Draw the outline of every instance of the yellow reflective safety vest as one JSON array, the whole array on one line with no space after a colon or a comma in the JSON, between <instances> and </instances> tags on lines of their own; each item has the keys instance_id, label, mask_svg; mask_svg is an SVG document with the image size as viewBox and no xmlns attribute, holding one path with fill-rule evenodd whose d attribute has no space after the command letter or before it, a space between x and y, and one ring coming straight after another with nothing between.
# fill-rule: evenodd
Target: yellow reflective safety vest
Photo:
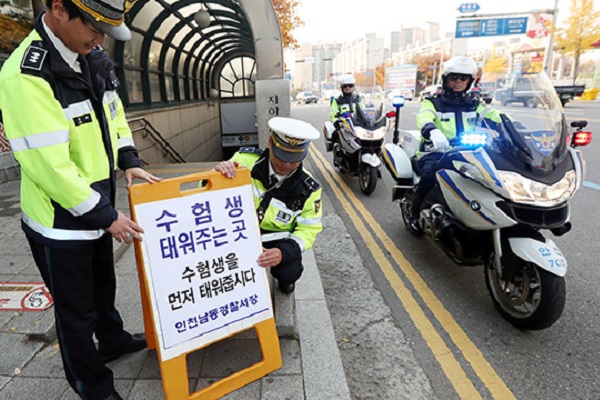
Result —
<instances>
[{"instance_id":1,"label":"yellow reflective safety vest","mask_svg":"<svg viewBox=\"0 0 600 400\"><path fill-rule=\"evenodd\" d=\"M492 108L484 106L479 99L470 92L464 98L455 100L447 98L442 94L436 94L427 98L422 101L421 106L416 118L417 127L423 134L423 129L432 129L436 128L442 131L448 140L452 139L459 133L472 131L476 125L481 125L482 119L487 119L495 123L501 123L500 112Z\"/></svg>"},{"instance_id":2,"label":"yellow reflective safety vest","mask_svg":"<svg viewBox=\"0 0 600 400\"><path fill-rule=\"evenodd\" d=\"M364 110L365 105L361 97L353 93L351 96L347 96L341 95L337 98L332 101L330 108L330 118L332 122L334 122L339 119L344 112L350 112L354 114L357 106Z\"/></svg>"},{"instance_id":3,"label":"yellow reflective safety vest","mask_svg":"<svg viewBox=\"0 0 600 400\"><path fill-rule=\"evenodd\" d=\"M118 216L115 207L115 172L117 168L125 169L141 166L126 119L122 103L117 92L119 85L112 62L102 50L94 49L82 63L82 70L87 63L92 79L86 80L68 65L49 39L38 17L34 29L5 62L0 73L0 118L16 159L21 167L21 201L23 229L37 241L55 243L59 241L98 239Z\"/></svg>"},{"instance_id":4,"label":"yellow reflective safety vest","mask_svg":"<svg viewBox=\"0 0 600 400\"><path fill-rule=\"evenodd\" d=\"M252 183L255 203L260 223L260 227L263 241L279 240L294 241L298 246L298 254L312 247L318 233L322 231L322 215L321 200L322 190L320 184L300 165L295 171L273 186L270 185L269 166L269 149L262 150L254 148L243 148L230 159L251 170Z\"/></svg>"}]
</instances>

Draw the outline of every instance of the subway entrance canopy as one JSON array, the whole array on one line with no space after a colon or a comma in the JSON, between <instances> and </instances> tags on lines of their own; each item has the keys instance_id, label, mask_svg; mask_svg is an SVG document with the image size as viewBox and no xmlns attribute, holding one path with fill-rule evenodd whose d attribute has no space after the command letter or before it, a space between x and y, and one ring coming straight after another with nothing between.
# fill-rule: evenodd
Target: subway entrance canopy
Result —
<instances>
[{"instance_id":1,"label":"subway entrance canopy","mask_svg":"<svg viewBox=\"0 0 600 400\"><path fill-rule=\"evenodd\" d=\"M255 97L255 82L259 80L283 79L283 52L278 21L270 0L150 0L139 0L127 4L129 11L126 15L126 22L132 32L132 39L127 42L113 41L108 37L104 48L115 62L122 85L122 100L128 109L145 109L180 103L202 101L217 97L221 99ZM208 26L202 27L195 20L199 12L208 13L209 21Z\"/></svg>"}]
</instances>

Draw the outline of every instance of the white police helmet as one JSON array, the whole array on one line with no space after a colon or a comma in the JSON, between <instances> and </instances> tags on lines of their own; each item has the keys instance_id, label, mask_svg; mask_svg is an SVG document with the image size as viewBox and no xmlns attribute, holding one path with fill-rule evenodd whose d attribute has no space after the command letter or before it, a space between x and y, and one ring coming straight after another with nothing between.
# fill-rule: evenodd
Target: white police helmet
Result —
<instances>
[{"instance_id":1,"label":"white police helmet","mask_svg":"<svg viewBox=\"0 0 600 400\"><path fill-rule=\"evenodd\" d=\"M346 85L355 85L356 83L354 76L350 75L349 75L342 77L340 80L340 87L342 87Z\"/></svg>"},{"instance_id":2,"label":"white police helmet","mask_svg":"<svg viewBox=\"0 0 600 400\"><path fill-rule=\"evenodd\" d=\"M297 119L282 117L274 117L269 120L268 124L271 134L271 149L276 158L286 162L300 162L305 158L311 141L318 139L320 132L309 123Z\"/></svg>"},{"instance_id":3,"label":"white police helmet","mask_svg":"<svg viewBox=\"0 0 600 400\"><path fill-rule=\"evenodd\" d=\"M470 75L474 80L477 74L478 68L475 62L472 58L464 56L457 56L448 60L444 65L442 76L445 77L451 73L466 75Z\"/></svg>"},{"instance_id":4,"label":"white police helmet","mask_svg":"<svg viewBox=\"0 0 600 400\"><path fill-rule=\"evenodd\" d=\"M446 61L442 73L442 78L443 86L444 90L448 90L447 83L447 79L451 74L469 76L470 78L467 85L466 90L468 90L476 79L478 71L478 68L475 62L472 58L464 56L455 56Z\"/></svg>"}]
</instances>

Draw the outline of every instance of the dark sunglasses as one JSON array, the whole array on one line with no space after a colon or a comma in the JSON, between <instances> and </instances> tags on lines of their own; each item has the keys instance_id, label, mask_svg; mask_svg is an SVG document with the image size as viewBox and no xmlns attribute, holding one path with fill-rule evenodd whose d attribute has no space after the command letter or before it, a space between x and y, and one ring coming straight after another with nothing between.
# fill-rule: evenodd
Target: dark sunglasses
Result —
<instances>
[{"instance_id":1,"label":"dark sunglasses","mask_svg":"<svg viewBox=\"0 0 600 400\"><path fill-rule=\"evenodd\" d=\"M353 86L355 85L348 84L346 85L342 85L342 89L351 88L355 87Z\"/></svg>"},{"instance_id":2,"label":"dark sunglasses","mask_svg":"<svg viewBox=\"0 0 600 400\"><path fill-rule=\"evenodd\" d=\"M448 79L451 81L461 80L462 81L468 81L471 77L468 75L451 73L451 74L448 75Z\"/></svg>"}]
</instances>

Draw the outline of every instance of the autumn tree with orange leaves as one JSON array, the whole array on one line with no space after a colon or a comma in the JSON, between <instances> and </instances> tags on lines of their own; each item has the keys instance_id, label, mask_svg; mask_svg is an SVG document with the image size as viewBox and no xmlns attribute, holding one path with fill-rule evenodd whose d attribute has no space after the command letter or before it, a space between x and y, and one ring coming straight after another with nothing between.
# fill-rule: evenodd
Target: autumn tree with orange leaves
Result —
<instances>
[{"instance_id":1,"label":"autumn tree with orange leaves","mask_svg":"<svg viewBox=\"0 0 600 400\"><path fill-rule=\"evenodd\" d=\"M295 10L300 3L300 1L295 0L272 0L275 11L278 17L282 36L283 46L284 50L296 50L299 46L293 35L294 30L304 25L304 23Z\"/></svg>"}]
</instances>

